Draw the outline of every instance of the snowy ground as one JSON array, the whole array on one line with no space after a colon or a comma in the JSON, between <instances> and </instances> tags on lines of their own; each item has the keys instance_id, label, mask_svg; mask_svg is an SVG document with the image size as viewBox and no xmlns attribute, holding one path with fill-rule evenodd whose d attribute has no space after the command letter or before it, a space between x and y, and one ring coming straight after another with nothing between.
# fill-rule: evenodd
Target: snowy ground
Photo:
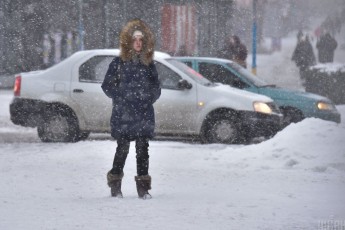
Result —
<instances>
[{"instance_id":1,"label":"snowy ground","mask_svg":"<svg viewBox=\"0 0 345 230\"><path fill-rule=\"evenodd\" d=\"M70 144L49 144L40 142L34 129L15 126L9 121L8 105L12 97L11 92L1 90L0 95L0 229L65 229L103 229L196 229L201 230L218 229L345 229L345 122L338 124L317 119L307 119L297 124L292 124L277 134L274 138L258 144L246 145L224 145L218 144L206 145L173 141L150 141L150 173L153 179L152 190L153 199L145 201L137 199L134 179L135 173L135 150L132 144L125 169L123 184L124 199L120 200L111 198L106 183L106 173L111 166L116 145L110 138L101 138ZM295 40L291 38L283 41L283 51L265 56L258 56L258 74L278 85L302 90L298 80L298 72L290 59ZM345 104L337 107L345 120Z\"/></svg>"}]
</instances>

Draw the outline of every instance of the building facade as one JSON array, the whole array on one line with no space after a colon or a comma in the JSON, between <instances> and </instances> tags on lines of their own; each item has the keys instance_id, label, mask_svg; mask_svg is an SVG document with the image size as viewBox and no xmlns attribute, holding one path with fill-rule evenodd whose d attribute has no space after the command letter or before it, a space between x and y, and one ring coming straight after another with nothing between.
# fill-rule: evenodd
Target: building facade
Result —
<instances>
[{"instance_id":1,"label":"building facade","mask_svg":"<svg viewBox=\"0 0 345 230\"><path fill-rule=\"evenodd\" d=\"M69 1L59 0L29 0L25 1L15 0L2 0L0 6L0 17L4 18L1 23L0 40L0 48L2 56L0 63L1 71L12 74L17 72L35 70L45 68L58 62L75 52L81 49L119 48L118 40L121 29L129 19L139 18L147 22L153 30L156 36L156 49L174 55L184 54L189 55L215 55L223 46L224 38L232 33L233 0L140 0L73 0Z\"/></svg>"}]
</instances>

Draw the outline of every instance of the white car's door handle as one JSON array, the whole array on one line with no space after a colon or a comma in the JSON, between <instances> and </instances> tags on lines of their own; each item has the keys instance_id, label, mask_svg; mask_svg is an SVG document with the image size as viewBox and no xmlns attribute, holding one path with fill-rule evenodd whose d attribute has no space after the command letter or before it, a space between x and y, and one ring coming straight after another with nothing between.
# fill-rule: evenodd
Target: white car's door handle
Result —
<instances>
[{"instance_id":1,"label":"white car's door handle","mask_svg":"<svg viewBox=\"0 0 345 230\"><path fill-rule=\"evenodd\" d=\"M81 89L73 89L73 93L82 93L85 92Z\"/></svg>"}]
</instances>

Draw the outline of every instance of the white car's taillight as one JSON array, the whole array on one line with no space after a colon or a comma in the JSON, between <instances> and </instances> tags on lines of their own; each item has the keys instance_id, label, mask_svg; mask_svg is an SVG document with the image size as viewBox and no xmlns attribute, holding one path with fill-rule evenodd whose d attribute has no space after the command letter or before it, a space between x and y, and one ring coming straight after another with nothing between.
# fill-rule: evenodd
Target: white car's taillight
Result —
<instances>
[{"instance_id":1,"label":"white car's taillight","mask_svg":"<svg viewBox=\"0 0 345 230\"><path fill-rule=\"evenodd\" d=\"M14 90L14 96L20 96L21 84L21 77L22 76L18 75L15 77Z\"/></svg>"}]
</instances>

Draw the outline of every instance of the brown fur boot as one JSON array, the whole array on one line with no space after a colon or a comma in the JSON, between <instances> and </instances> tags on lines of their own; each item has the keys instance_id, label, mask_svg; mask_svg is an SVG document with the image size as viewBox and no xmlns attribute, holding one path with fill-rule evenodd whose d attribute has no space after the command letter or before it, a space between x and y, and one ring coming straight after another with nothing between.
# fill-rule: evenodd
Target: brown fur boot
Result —
<instances>
[{"instance_id":1,"label":"brown fur boot","mask_svg":"<svg viewBox=\"0 0 345 230\"><path fill-rule=\"evenodd\" d=\"M147 175L145 176L135 176L136 185L138 194L138 197L141 199L151 199L152 197L148 192L151 188L151 176Z\"/></svg>"},{"instance_id":2,"label":"brown fur boot","mask_svg":"<svg viewBox=\"0 0 345 230\"><path fill-rule=\"evenodd\" d=\"M123 173L121 174L112 174L111 175L110 170L107 175L107 179L108 185L111 189L111 195L112 197L123 198L122 192L121 189L121 185L122 179L124 175Z\"/></svg>"}]
</instances>

